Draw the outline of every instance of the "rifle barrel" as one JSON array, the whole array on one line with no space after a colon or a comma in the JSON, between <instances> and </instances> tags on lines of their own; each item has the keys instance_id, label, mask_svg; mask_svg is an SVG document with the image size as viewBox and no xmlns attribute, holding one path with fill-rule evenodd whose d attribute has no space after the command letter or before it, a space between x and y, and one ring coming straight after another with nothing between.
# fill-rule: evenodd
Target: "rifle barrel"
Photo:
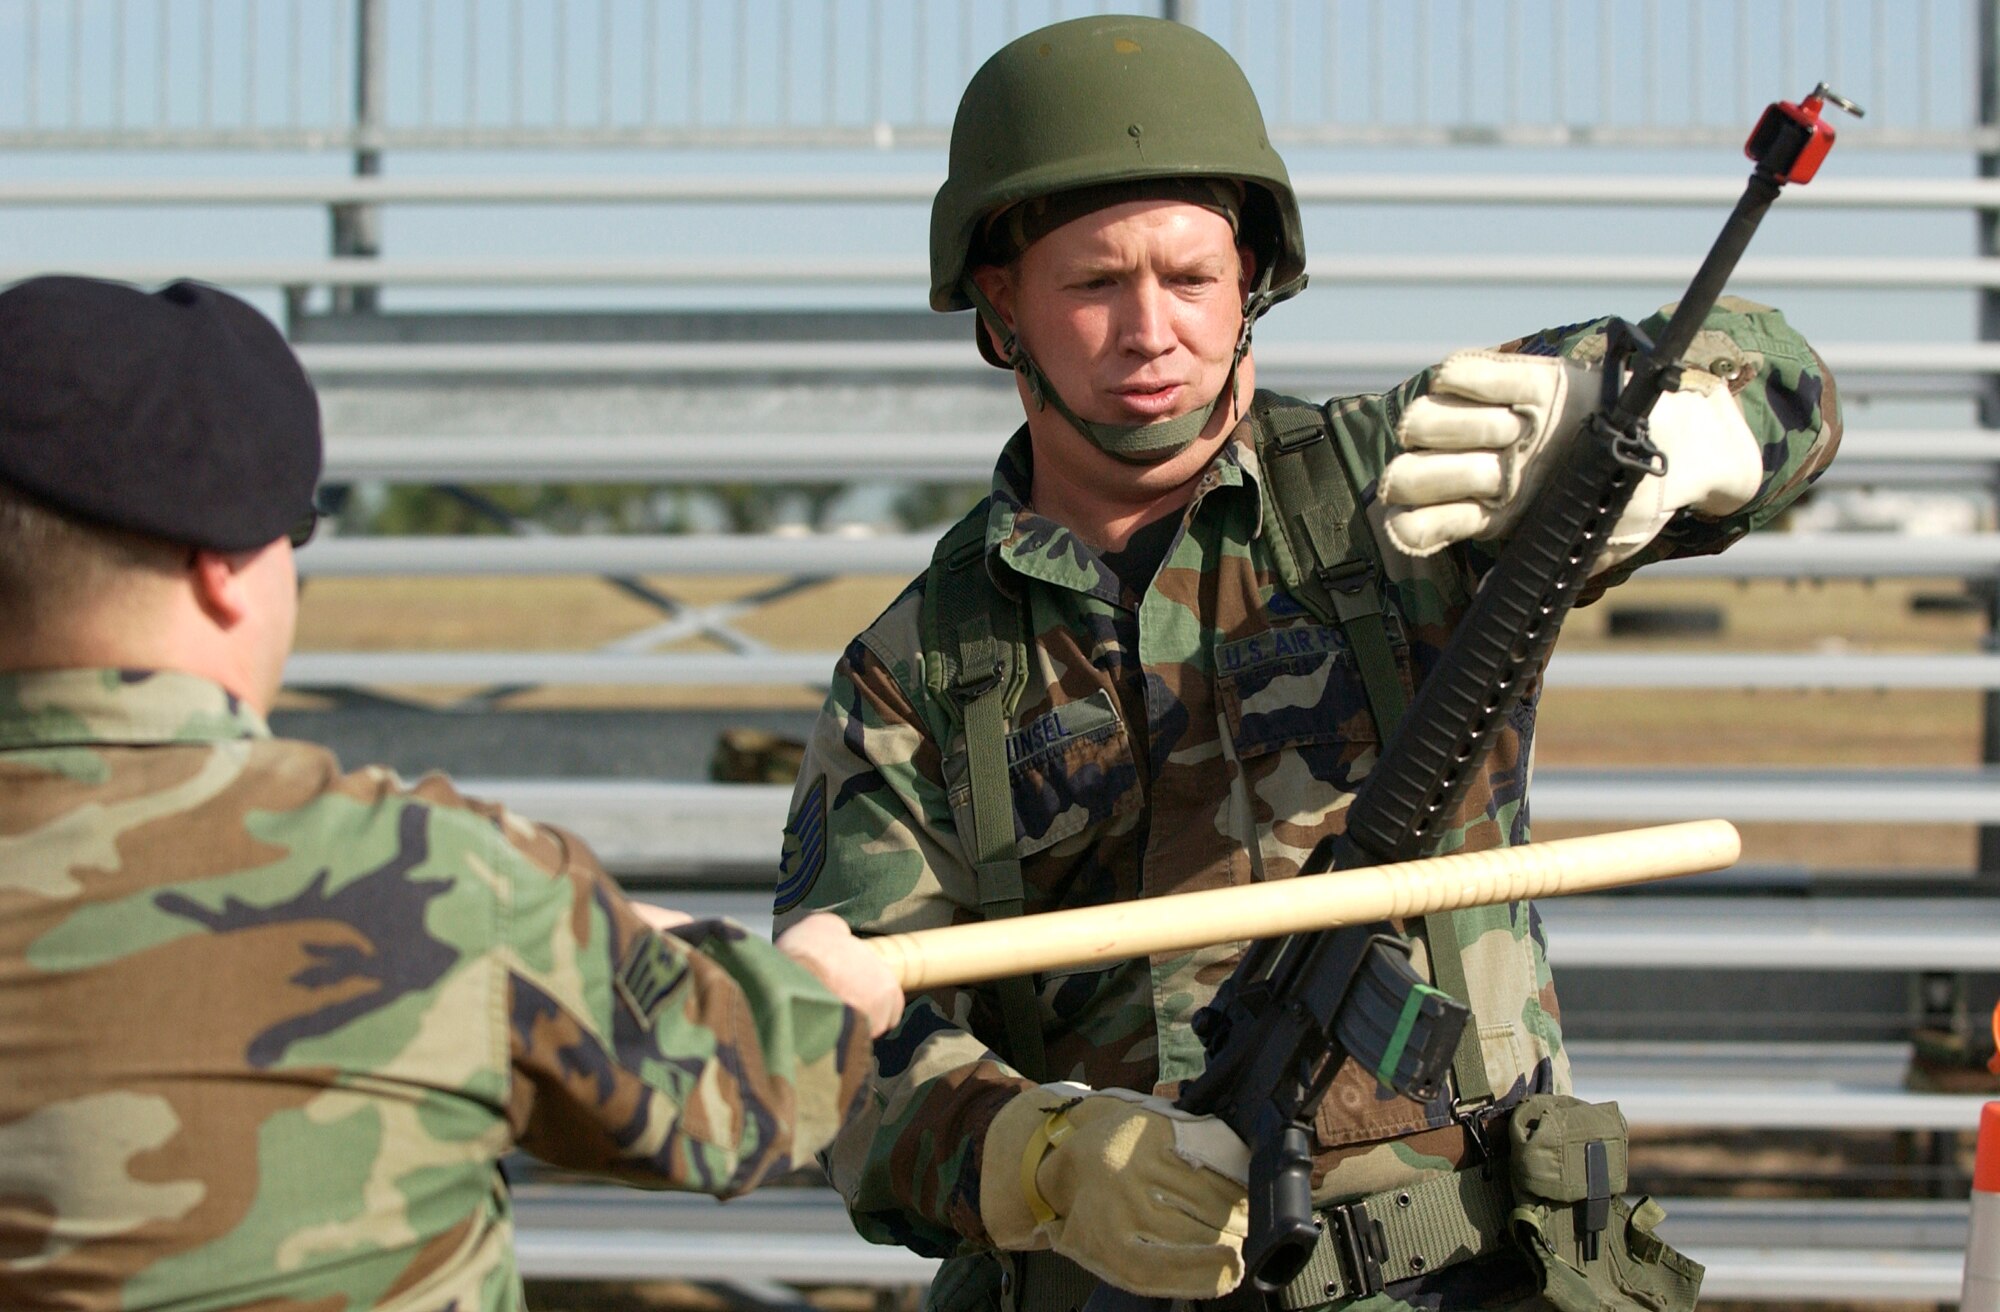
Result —
<instances>
[{"instance_id":1,"label":"rifle barrel","mask_svg":"<svg viewBox=\"0 0 2000 1312\"><path fill-rule=\"evenodd\" d=\"M1675 366L1689 350L1781 187L1780 183L1761 169L1753 173L1744 192L1655 343L1649 369L1642 370L1620 394L1617 406L1627 415L1636 419L1649 413L1661 390L1661 369Z\"/></svg>"}]
</instances>

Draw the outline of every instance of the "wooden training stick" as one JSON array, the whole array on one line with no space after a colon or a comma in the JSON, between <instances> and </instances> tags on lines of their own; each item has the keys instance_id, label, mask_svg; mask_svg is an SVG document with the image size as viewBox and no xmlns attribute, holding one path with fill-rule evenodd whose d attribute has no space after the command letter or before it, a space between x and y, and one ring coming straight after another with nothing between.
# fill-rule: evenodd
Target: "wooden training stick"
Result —
<instances>
[{"instance_id":1,"label":"wooden training stick","mask_svg":"<svg viewBox=\"0 0 2000 1312\"><path fill-rule=\"evenodd\" d=\"M1527 899L1581 893L1728 867L1741 855L1740 835L1727 820L1704 820L1607 833L1275 881L865 939L893 967L905 991L1123 960L1150 954Z\"/></svg>"}]
</instances>

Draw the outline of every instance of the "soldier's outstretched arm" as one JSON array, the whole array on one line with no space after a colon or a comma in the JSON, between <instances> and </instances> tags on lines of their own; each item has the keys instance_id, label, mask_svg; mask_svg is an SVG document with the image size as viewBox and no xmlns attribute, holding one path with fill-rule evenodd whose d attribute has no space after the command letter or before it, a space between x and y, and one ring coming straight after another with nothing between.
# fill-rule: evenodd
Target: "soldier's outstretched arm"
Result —
<instances>
[{"instance_id":1,"label":"soldier's outstretched arm","mask_svg":"<svg viewBox=\"0 0 2000 1312\"><path fill-rule=\"evenodd\" d=\"M812 971L836 995L868 1018L870 1037L879 1037L898 1020L906 1003L895 974L880 955L864 945L843 920L828 913L817 913L793 924L774 941L777 948ZM693 915L674 909L635 901L633 911L655 931L672 932L694 921Z\"/></svg>"},{"instance_id":2,"label":"soldier's outstretched arm","mask_svg":"<svg viewBox=\"0 0 2000 1312\"><path fill-rule=\"evenodd\" d=\"M553 1164L597 1172L643 1186L685 1188L729 1197L812 1159L857 1104L869 1061L869 1021L834 995L810 969L746 929L726 921L687 921L662 932L619 890L584 844L561 830L531 823L493 806L465 802L435 775L417 786L418 794L457 805L434 808L434 841L464 844L463 859L492 884L495 940L494 1005L506 1008L511 1087L497 1091L519 1146Z\"/></svg>"},{"instance_id":3,"label":"soldier's outstretched arm","mask_svg":"<svg viewBox=\"0 0 2000 1312\"><path fill-rule=\"evenodd\" d=\"M1652 418L1652 436L1668 457L1664 476L1648 476L1610 536L1592 592L1619 581L1646 562L1672 556L1712 554L1769 521L1794 500L1835 455L1841 428L1834 381L1818 356L1777 310L1726 296L1711 313L1687 357L1683 388L1663 396ZM1497 548L1538 486L1538 467L1575 436L1599 399L1604 320L1541 331L1492 351L1461 352L1389 395L1395 431L1371 452L1380 463L1385 536L1401 551L1418 557L1460 543L1474 559ZM1664 328L1664 309L1640 325L1651 336Z\"/></svg>"}]
</instances>

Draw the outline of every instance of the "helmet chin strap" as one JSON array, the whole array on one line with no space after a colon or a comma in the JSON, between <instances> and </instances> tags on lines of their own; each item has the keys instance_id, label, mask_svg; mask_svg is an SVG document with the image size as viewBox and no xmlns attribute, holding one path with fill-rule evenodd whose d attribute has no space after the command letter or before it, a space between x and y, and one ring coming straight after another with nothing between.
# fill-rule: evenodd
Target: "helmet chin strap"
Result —
<instances>
[{"instance_id":1,"label":"helmet chin strap","mask_svg":"<svg viewBox=\"0 0 2000 1312\"><path fill-rule=\"evenodd\" d=\"M1271 274L1268 264L1257 286L1244 301L1242 324L1227 376L1217 395L1195 410L1173 418L1141 424L1123 425L1083 419L1067 404L971 276L964 278L964 289L1010 367L1024 378L1036 409L1052 408L1096 448L1125 463L1142 466L1160 463L1189 448L1204 430L1216 407L1226 399L1234 406L1240 364L1250 347L1254 322L1273 306L1304 290L1304 276L1275 291L1270 288Z\"/></svg>"}]
</instances>

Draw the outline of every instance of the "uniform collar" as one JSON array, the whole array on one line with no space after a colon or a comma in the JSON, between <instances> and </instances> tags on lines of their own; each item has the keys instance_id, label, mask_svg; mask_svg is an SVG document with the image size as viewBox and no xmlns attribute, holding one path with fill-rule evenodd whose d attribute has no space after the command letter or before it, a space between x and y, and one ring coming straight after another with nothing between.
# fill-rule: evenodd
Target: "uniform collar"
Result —
<instances>
[{"instance_id":1,"label":"uniform collar","mask_svg":"<svg viewBox=\"0 0 2000 1312\"><path fill-rule=\"evenodd\" d=\"M0 750L89 744L134 745L211 742L272 736L263 716L220 685L200 677L179 672L108 669L63 670L0 674Z\"/></svg>"},{"instance_id":2,"label":"uniform collar","mask_svg":"<svg viewBox=\"0 0 2000 1312\"><path fill-rule=\"evenodd\" d=\"M1028 502L1032 480L1032 454L1028 429L1025 424L1008 440L995 467L986 528L986 549L992 573L1004 585L1009 571L1118 604L1122 585L1095 550L1061 524L1030 509ZM1220 487L1257 487L1260 481L1254 448L1253 429L1247 419L1239 425L1200 474L1192 505L1198 506L1209 493Z\"/></svg>"}]
</instances>

